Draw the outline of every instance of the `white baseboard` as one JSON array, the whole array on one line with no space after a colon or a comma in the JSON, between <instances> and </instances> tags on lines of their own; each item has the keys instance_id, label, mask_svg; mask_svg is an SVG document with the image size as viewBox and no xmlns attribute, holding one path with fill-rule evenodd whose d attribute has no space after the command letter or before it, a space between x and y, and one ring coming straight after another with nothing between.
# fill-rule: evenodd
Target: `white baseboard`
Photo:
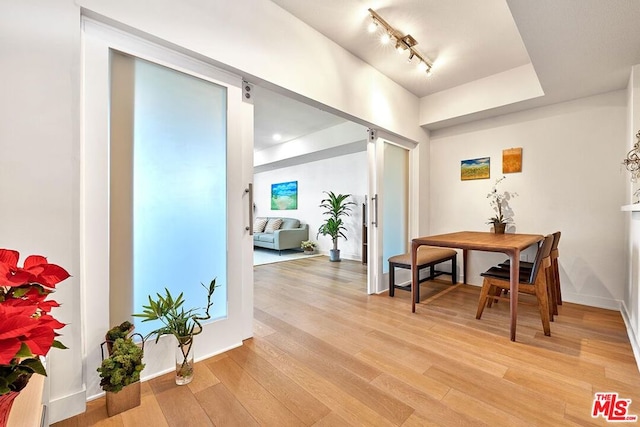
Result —
<instances>
[{"instance_id":1,"label":"white baseboard","mask_svg":"<svg viewBox=\"0 0 640 427\"><path fill-rule=\"evenodd\" d=\"M629 314L624 301L622 301L620 310L621 314L626 326L631 346L633 351L637 366L640 372L640 349L639 338L636 334L632 327Z\"/></svg>"},{"instance_id":2,"label":"white baseboard","mask_svg":"<svg viewBox=\"0 0 640 427\"><path fill-rule=\"evenodd\" d=\"M196 363L209 358L241 346L243 345L242 340L241 342L233 344L225 348L219 350L213 353L203 355L194 359ZM155 378L175 371L175 367L172 367L155 373L150 375L141 376L141 381L144 382Z\"/></svg>"},{"instance_id":3,"label":"white baseboard","mask_svg":"<svg viewBox=\"0 0 640 427\"><path fill-rule=\"evenodd\" d=\"M49 423L52 424L85 412L86 410L86 403L87 399L86 394L86 390L83 390L64 397L50 400L47 407Z\"/></svg>"},{"instance_id":4,"label":"white baseboard","mask_svg":"<svg viewBox=\"0 0 640 427\"><path fill-rule=\"evenodd\" d=\"M342 259L361 262L362 260L362 255L358 253L346 252L342 250L340 250L340 259ZM324 255L328 257L330 256L329 250L319 250L319 249L315 252L320 255Z\"/></svg>"},{"instance_id":5,"label":"white baseboard","mask_svg":"<svg viewBox=\"0 0 640 427\"><path fill-rule=\"evenodd\" d=\"M562 298L563 302L566 302L584 305L600 308L618 311L622 310L621 309L621 301L610 298L597 297L597 296L582 295L573 293L569 293L565 291L562 291Z\"/></svg>"}]
</instances>

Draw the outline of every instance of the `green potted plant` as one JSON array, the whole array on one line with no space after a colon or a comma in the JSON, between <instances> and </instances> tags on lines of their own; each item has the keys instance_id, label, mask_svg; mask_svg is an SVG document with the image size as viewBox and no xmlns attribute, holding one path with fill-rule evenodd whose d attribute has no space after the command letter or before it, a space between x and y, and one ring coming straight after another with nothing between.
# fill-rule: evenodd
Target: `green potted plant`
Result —
<instances>
[{"instance_id":1,"label":"green potted plant","mask_svg":"<svg viewBox=\"0 0 640 427\"><path fill-rule=\"evenodd\" d=\"M107 346L109 356L112 354L113 344L118 338L127 338L133 332L134 326L131 322L125 321L119 325L115 326L108 330L105 336L105 342Z\"/></svg>"},{"instance_id":2,"label":"green potted plant","mask_svg":"<svg viewBox=\"0 0 640 427\"><path fill-rule=\"evenodd\" d=\"M496 214L488 220L487 224L493 225L494 233L499 234L504 234L507 224L513 223L512 216L513 218L513 212L509 205L509 200L510 200L518 195L517 193L506 191L499 192L497 187L506 177L504 176L496 180L491 192L486 195L490 200L490 205L494 210Z\"/></svg>"},{"instance_id":3,"label":"green potted plant","mask_svg":"<svg viewBox=\"0 0 640 427\"><path fill-rule=\"evenodd\" d=\"M137 345L130 336L126 338L118 338L113 342L111 354L107 358L102 361L101 366L97 369L101 378L100 386L106 391L107 412L110 417L119 413L140 405L140 374L145 365L142 361L143 355L143 348Z\"/></svg>"},{"instance_id":4,"label":"green potted plant","mask_svg":"<svg viewBox=\"0 0 640 427\"><path fill-rule=\"evenodd\" d=\"M328 196L322 200L319 206L325 210L322 214L327 216L324 223L320 226L317 235L330 236L333 244L333 249L330 250L330 261L335 262L340 261L340 252L338 248L338 238L342 237L346 240L348 239L344 233L345 229L342 217L350 216L351 206L356 203L346 200L352 195L348 194L334 194L332 191L324 192Z\"/></svg>"},{"instance_id":5,"label":"green potted plant","mask_svg":"<svg viewBox=\"0 0 640 427\"><path fill-rule=\"evenodd\" d=\"M194 336L202 332L201 321L210 319L209 311L213 304L211 298L217 286L215 277L208 286L201 284L207 292L207 302L206 307L186 309L182 306L185 302L181 292L176 299L166 287L164 296L157 292L155 300L149 295L149 305L143 306L143 313L134 314L133 316L143 318L143 322L159 320L163 325L146 335L144 340L156 335L156 344L162 335L172 335L177 339L176 360L176 384L183 385L190 383L193 378L194 361L193 342Z\"/></svg>"},{"instance_id":6,"label":"green potted plant","mask_svg":"<svg viewBox=\"0 0 640 427\"><path fill-rule=\"evenodd\" d=\"M308 240L301 242L301 248L304 252L306 254L312 254L315 252L316 244L315 242Z\"/></svg>"}]
</instances>

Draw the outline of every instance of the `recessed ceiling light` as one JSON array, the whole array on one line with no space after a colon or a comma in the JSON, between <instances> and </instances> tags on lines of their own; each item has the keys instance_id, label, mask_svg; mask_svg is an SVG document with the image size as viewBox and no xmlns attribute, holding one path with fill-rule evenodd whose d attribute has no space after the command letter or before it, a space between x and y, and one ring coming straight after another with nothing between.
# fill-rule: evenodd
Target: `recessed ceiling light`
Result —
<instances>
[{"instance_id":1,"label":"recessed ceiling light","mask_svg":"<svg viewBox=\"0 0 640 427\"><path fill-rule=\"evenodd\" d=\"M278 141L280 141L282 139L282 135L278 133L274 134L273 135L273 140Z\"/></svg>"}]
</instances>

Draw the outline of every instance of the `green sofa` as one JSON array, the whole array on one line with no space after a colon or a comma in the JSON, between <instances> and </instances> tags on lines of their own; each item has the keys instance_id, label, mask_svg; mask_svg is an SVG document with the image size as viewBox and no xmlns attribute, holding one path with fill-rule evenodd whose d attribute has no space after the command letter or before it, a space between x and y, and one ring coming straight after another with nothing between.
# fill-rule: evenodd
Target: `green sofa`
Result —
<instances>
[{"instance_id":1,"label":"green sofa","mask_svg":"<svg viewBox=\"0 0 640 427\"><path fill-rule=\"evenodd\" d=\"M280 251L288 249L300 249L302 241L309 239L309 228L308 224L301 224L299 220L294 218L276 217L257 217L256 219L264 218L269 219L274 219L279 218L283 220L281 227L272 233L268 232L254 232L253 238L254 240L254 247L261 247Z\"/></svg>"}]
</instances>

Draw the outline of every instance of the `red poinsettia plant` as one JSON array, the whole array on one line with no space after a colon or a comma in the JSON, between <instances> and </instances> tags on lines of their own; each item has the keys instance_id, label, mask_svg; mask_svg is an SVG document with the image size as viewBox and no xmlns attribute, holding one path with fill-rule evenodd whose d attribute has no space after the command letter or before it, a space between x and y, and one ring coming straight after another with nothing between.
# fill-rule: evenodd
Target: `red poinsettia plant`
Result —
<instances>
[{"instance_id":1,"label":"red poinsettia plant","mask_svg":"<svg viewBox=\"0 0 640 427\"><path fill-rule=\"evenodd\" d=\"M65 269L57 265L48 263L44 256L32 255L26 258L22 267L18 267L19 253L13 250L0 249L0 395L22 390L34 372L46 376L46 371L40 360L40 356L46 356L51 347L67 348L55 338L60 335L55 331L65 326L49 314L52 308L60 306L57 302L46 298L54 291L57 284L70 276Z\"/></svg>"}]
</instances>

